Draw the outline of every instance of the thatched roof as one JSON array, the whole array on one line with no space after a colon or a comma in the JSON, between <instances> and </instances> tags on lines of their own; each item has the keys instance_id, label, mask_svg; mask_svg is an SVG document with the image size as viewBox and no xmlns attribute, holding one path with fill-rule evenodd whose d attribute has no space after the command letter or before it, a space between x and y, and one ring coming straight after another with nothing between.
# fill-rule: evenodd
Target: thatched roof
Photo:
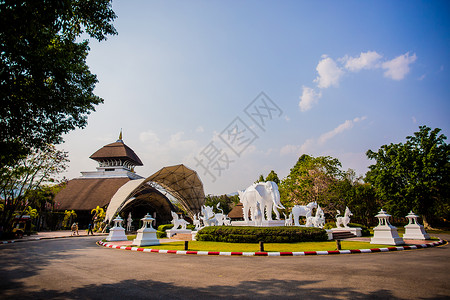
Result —
<instances>
[{"instance_id":1,"label":"thatched roof","mask_svg":"<svg viewBox=\"0 0 450 300\"><path fill-rule=\"evenodd\" d=\"M98 161L112 160L116 160L129 161L133 163L133 165L142 166L143 164L139 158L132 149L123 143L123 141L119 140L117 142L109 144L103 147L90 156L91 159Z\"/></svg>"},{"instance_id":2,"label":"thatched roof","mask_svg":"<svg viewBox=\"0 0 450 300\"><path fill-rule=\"evenodd\" d=\"M243 204L241 203L239 203L229 212L228 217L233 220L238 220L242 219L243 221Z\"/></svg>"},{"instance_id":3,"label":"thatched roof","mask_svg":"<svg viewBox=\"0 0 450 300\"><path fill-rule=\"evenodd\" d=\"M118 189L130 180L130 179L126 177L124 178L80 178L69 180L65 188L58 192L55 198L55 203L61 203L57 206L58 210L91 210L98 206L103 207L109 204L111 199Z\"/></svg>"},{"instance_id":4,"label":"thatched roof","mask_svg":"<svg viewBox=\"0 0 450 300\"><path fill-rule=\"evenodd\" d=\"M187 212L191 218L196 214L201 211L201 207L205 201L205 196L202 182L195 171L181 164L163 168L146 179L145 179L144 183L151 182L155 182L160 185L175 197Z\"/></svg>"}]
</instances>

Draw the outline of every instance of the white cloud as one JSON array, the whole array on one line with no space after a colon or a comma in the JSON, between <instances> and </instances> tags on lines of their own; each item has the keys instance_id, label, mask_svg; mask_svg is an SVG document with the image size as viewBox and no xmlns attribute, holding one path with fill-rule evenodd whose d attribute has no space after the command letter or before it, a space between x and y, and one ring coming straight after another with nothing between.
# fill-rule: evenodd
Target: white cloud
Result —
<instances>
[{"instance_id":1,"label":"white cloud","mask_svg":"<svg viewBox=\"0 0 450 300\"><path fill-rule=\"evenodd\" d=\"M317 84L319 88L327 88L331 86L338 87L340 78L344 75L344 71L341 70L333 59L325 55L324 55L317 65L316 69L318 73L318 77L314 80Z\"/></svg>"},{"instance_id":2,"label":"white cloud","mask_svg":"<svg viewBox=\"0 0 450 300\"><path fill-rule=\"evenodd\" d=\"M350 71L353 72L357 72L361 70L362 69L372 69L380 67L379 60L383 57L375 51L368 51L366 52L362 52L359 57L353 58L354 57L345 56L341 59L339 60L341 61L345 64L344 67Z\"/></svg>"},{"instance_id":3,"label":"white cloud","mask_svg":"<svg viewBox=\"0 0 450 300\"><path fill-rule=\"evenodd\" d=\"M350 120L346 120L345 122L341 124L337 127L332 130L321 135L318 140L318 144L323 145L324 143L338 134L343 132L344 131L353 127L353 122Z\"/></svg>"},{"instance_id":4,"label":"white cloud","mask_svg":"<svg viewBox=\"0 0 450 300\"><path fill-rule=\"evenodd\" d=\"M304 86L303 87L302 96L300 96L300 100L299 105L301 111L306 111L312 108L313 105L316 104L321 96L321 92L317 93L314 89Z\"/></svg>"},{"instance_id":5,"label":"white cloud","mask_svg":"<svg viewBox=\"0 0 450 300\"><path fill-rule=\"evenodd\" d=\"M141 132L139 135L139 140L143 143L158 145L160 141L160 140L156 133L151 130L147 130L149 131Z\"/></svg>"},{"instance_id":6,"label":"white cloud","mask_svg":"<svg viewBox=\"0 0 450 300\"><path fill-rule=\"evenodd\" d=\"M359 122L366 119L366 115L362 117L357 117L352 120L347 120L332 130L328 132L321 135L318 140L318 144L321 145L325 144L328 140L341 133L353 127L355 123Z\"/></svg>"},{"instance_id":7,"label":"white cloud","mask_svg":"<svg viewBox=\"0 0 450 300\"><path fill-rule=\"evenodd\" d=\"M287 155L295 153L297 153L299 149L299 146L295 145L289 145L291 144L283 146L280 150L280 154L283 155Z\"/></svg>"},{"instance_id":8,"label":"white cloud","mask_svg":"<svg viewBox=\"0 0 450 300\"><path fill-rule=\"evenodd\" d=\"M408 52L382 64L382 68L386 70L384 74L385 77L390 78L394 80L401 80L408 74L410 70L409 65L416 61L417 57L416 54L411 55L411 57Z\"/></svg>"},{"instance_id":9,"label":"white cloud","mask_svg":"<svg viewBox=\"0 0 450 300\"><path fill-rule=\"evenodd\" d=\"M204 132L204 128L202 126L198 126L196 129L196 132L199 133L203 133Z\"/></svg>"},{"instance_id":10,"label":"white cloud","mask_svg":"<svg viewBox=\"0 0 450 300\"><path fill-rule=\"evenodd\" d=\"M319 138L315 139L314 138L308 139L300 146L296 145L287 145L283 146L280 150L281 155L297 154L299 155L303 153L310 153L315 151L318 146L323 146L327 141L349 129L353 128L356 123L366 120L367 119L366 115L361 117L357 117L351 120L347 120L332 130L325 133L319 136Z\"/></svg>"}]
</instances>

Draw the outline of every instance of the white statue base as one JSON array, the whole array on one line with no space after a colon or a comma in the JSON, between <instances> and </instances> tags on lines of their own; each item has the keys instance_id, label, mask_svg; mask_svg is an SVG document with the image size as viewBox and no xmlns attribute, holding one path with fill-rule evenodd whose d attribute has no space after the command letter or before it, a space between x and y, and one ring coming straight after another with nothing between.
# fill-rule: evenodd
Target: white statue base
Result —
<instances>
[{"instance_id":1,"label":"white statue base","mask_svg":"<svg viewBox=\"0 0 450 300\"><path fill-rule=\"evenodd\" d=\"M125 241L127 240L127 236L125 234L125 229L122 227L113 227L112 229L111 227L108 237L105 239L108 241Z\"/></svg>"},{"instance_id":2,"label":"white statue base","mask_svg":"<svg viewBox=\"0 0 450 300\"><path fill-rule=\"evenodd\" d=\"M389 226L378 226L374 228L374 235L372 239L371 237L371 244L376 244L397 245L403 245L404 243L403 239L398 235L397 228L391 225L387 225Z\"/></svg>"},{"instance_id":3,"label":"white statue base","mask_svg":"<svg viewBox=\"0 0 450 300\"><path fill-rule=\"evenodd\" d=\"M270 220L268 221L264 219L259 227L272 227L285 226L285 220ZM232 221L231 224L231 226L258 226L255 221Z\"/></svg>"},{"instance_id":4,"label":"white statue base","mask_svg":"<svg viewBox=\"0 0 450 300\"><path fill-rule=\"evenodd\" d=\"M188 229L169 229L171 230L166 230L167 236L169 238L170 238L176 234L191 234L192 232L192 230Z\"/></svg>"},{"instance_id":5,"label":"white statue base","mask_svg":"<svg viewBox=\"0 0 450 300\"><path fill-rule=\"evenodd\" d=\"M430 236L425 232L424 227L424 226L419 224L417 220L419 216L415 215L412 211L405 217L408 218L409 222L404 228L405 228L405 234L403 235L403 239L416 239L421 240L430 239Z\"/></svg>"},{"instance_id":6,"label":"white statue base","mask_svg":"<svg viewBox=\"0 0 450 300\"><path fill-rule=\"evenodd\" d=\"M358 237L361 237L362 235L362 230L361 228L349 227L339 227L337 228L333 228L329 230L332 232L350 232Z\"/></svg>"},{"instance_id":7,"label":"white statue base","mask_svg":"<svg viewBox=\"0 0 450 300\"><path fill-rule=\"evenodd\" d=\"M192 234L192 241L196 241L196 236L198 232L199 231L192 231L191 236Z\"/></svg>"},{"instance_id":8,"label":"white statue base","mask_svg":"<svg viewBox=\"0 0 450 300\"><path fill-rule=\"evenodd\" d=\"M153 228L142 228L137 231L137 235L135 239L133 241L132 245L141 246L146 246L159 245L160 243L156 235L157 230Z\"/></svg>"},{"instance_id":9,"label":"white statue base","mask_svg":"<svg viewBox=\"0 0 450 300\"><path fill-rule=\"evenodd\" d=\"M420 240L426 240L430 239L430 237L426 231L425 231L423 226L418 224L411 224L405 226L405 234L403 235L403 239Z\"/></svg>"}]
</instances>

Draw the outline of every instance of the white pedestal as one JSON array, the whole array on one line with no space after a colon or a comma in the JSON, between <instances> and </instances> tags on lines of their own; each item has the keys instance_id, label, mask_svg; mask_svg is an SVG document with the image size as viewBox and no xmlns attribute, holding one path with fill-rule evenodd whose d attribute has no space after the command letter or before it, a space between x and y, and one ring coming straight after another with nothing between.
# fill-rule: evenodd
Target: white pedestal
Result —
<instances>
[{"instance_id":1,"label":"white pedestal","mask_svg":"<svg viewBox=\"0 0 450 300\"><path fill-rule=\"evenodd\" d=\"M191 235L192 233L192 241L196 241L196 236L198 231L192 231Z\"/></svg>"},{"instance_id":2,"label":"white pedestal","mask_svg":"<svg viewBox=\"0 0 450 300\"><path fill-rule=\"evenodd\" d=\"M350 232L358 237L361 237L362 235L362 230L361 228L347 227L337 227L339 228L334 228L330 229L331 233L336 232Z\"/></svg>"},{"instance_id":3,"label":"white pedestal","mask_svg":"<svg viewBox=\"0 0 450 300\"><path fill-rule=\"evenodd\" d=\"M404 227L405 229L405 234L403 235L403 239L421 240L425 240L430 239L430 236L425 231L423 226L418 224L409 224Z\"/></svg>"},{"instance_id":4,"label":"white pedestal","mask_svg":"<svg viewBox=\"0 0 450 300\"><path fill-rule=\"evenodd\" d=\"M272 227L285 226L285 221L283 220L268 220L270 221L264 220L263 222L262 220L262 225L258 227ZM256 226L255 223L255 221L247 221L249 222L243 221L232 221L231 224L233 226Z\"/></svg>"},{"instance_id":5,"label":"white pedestal","mask_svg":"<svg viewBox=\"0 0 450 300\"><path fill-rule=\"evenodd\" d=\"M153 228L142 228L137 231L137 235L135 239L133 241L132 245L143 246L159 245L160 243L156 235L157 230Z\"/></svg>"},{"instance_id":6,"label":"white pedestal","mask_svg":"<svg viewBox=\"0 0 450 300\"><path fill-rule=\"evenodd\" d=\"M105 239L108 241L125 241L127 240L127 236L125 234L125 229L121 227L113 227L112 229L111 227L108 237Z\"/></svg>"},{"instance_id":7,"label":"white pedestal","mask_svg":"<svg viewBox=\"0 0 450 300\"><path fill-rule=\"evenodd\" d=\"M169 238L170 238L176 234L191 234L192 232L192 230L188 229L173 229L169 230L166 230L167 236Z\"/></svg>"},{"instance_id":8,"label":"white pedestal","mask_svg":"<svg viewBox=\"0 0 450 300\"><path fill-rule=\"evenodd\" d=\"M372 239L371 237L371 244L377 244L396 245L400 245L404 244L404 242L402 238L398 236L397 228L391 225L387 225L383 226L378 226L374 228L374 235Z\"/></svg>"}]
</instances>

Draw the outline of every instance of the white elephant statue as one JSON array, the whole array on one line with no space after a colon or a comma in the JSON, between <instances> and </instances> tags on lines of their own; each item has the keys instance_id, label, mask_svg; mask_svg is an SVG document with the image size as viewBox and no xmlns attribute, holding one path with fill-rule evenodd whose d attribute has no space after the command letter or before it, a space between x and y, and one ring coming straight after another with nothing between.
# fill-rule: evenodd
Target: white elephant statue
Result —
<instances>
[{"instance_id":1,"label":"white elephant statue","mask_svg":"<svg viewBox=\"0 0 450 300\"><path fill-rule=\"evenodd\" d=\"M302 216L306 217L306 220L307 218L312 216L312 212L314 208L317 208L317 203L315 202L311 202L305 206L295 205L292 209L292 211L294 223L295 226L300 226L299 221L299 217Z\"/></svg>"},{"instance_id":2,"label":"white elephant statue","mask_svg":"<svg viewBox=\"0 0 450 300\"><path fill-rule=\"evenodd\" d=\"M284 207L280 201L280 196L277 184L271 181L266 182L262 182L254 184L247 188L246 190L237 192L239 193L240 202L243 203L243 213L244 219L247 223L249 220L249 210L251 213L251 220L256 222L255 217L258 212L258 204L260 210L262 214L262 220L272 220L272 210L275 214L278 221L281 218L277 209L284 209Z\"/></svg>"},{"instance_id":3,"label":"white elephant statue","mask_svg":"<svg viewBox=\"0 0 450 300\"><path fill-rule=\"evenodd\" d=\"M251 214L251 220L255 222L255 217L257 212L257 208L256 204L259 203L261 206L261 197L258 191L252 186L251 186L245 190L239 191L238 192L240 200L240 201L243 205L243 213L244 221L248 222L249 220L250 222L249 214L249 210Z\"/></svg>"},{"instance_id":4,"label":"white elephant statue","mask_svg":"<svg viewBox=\"0 0 450 300\"><path fill-rule=\"evenodd\" d=\"M263 220L272 220L272 210L275 214L277 220L280 220L280 215L277 209L285 209L285 207L281 204L280 199L280 195L277 184L271 180L266 182L261 182L254 184L255 188L259 193L262 199L261 211L263 215Z\"/></svg>"}]
</instances>

